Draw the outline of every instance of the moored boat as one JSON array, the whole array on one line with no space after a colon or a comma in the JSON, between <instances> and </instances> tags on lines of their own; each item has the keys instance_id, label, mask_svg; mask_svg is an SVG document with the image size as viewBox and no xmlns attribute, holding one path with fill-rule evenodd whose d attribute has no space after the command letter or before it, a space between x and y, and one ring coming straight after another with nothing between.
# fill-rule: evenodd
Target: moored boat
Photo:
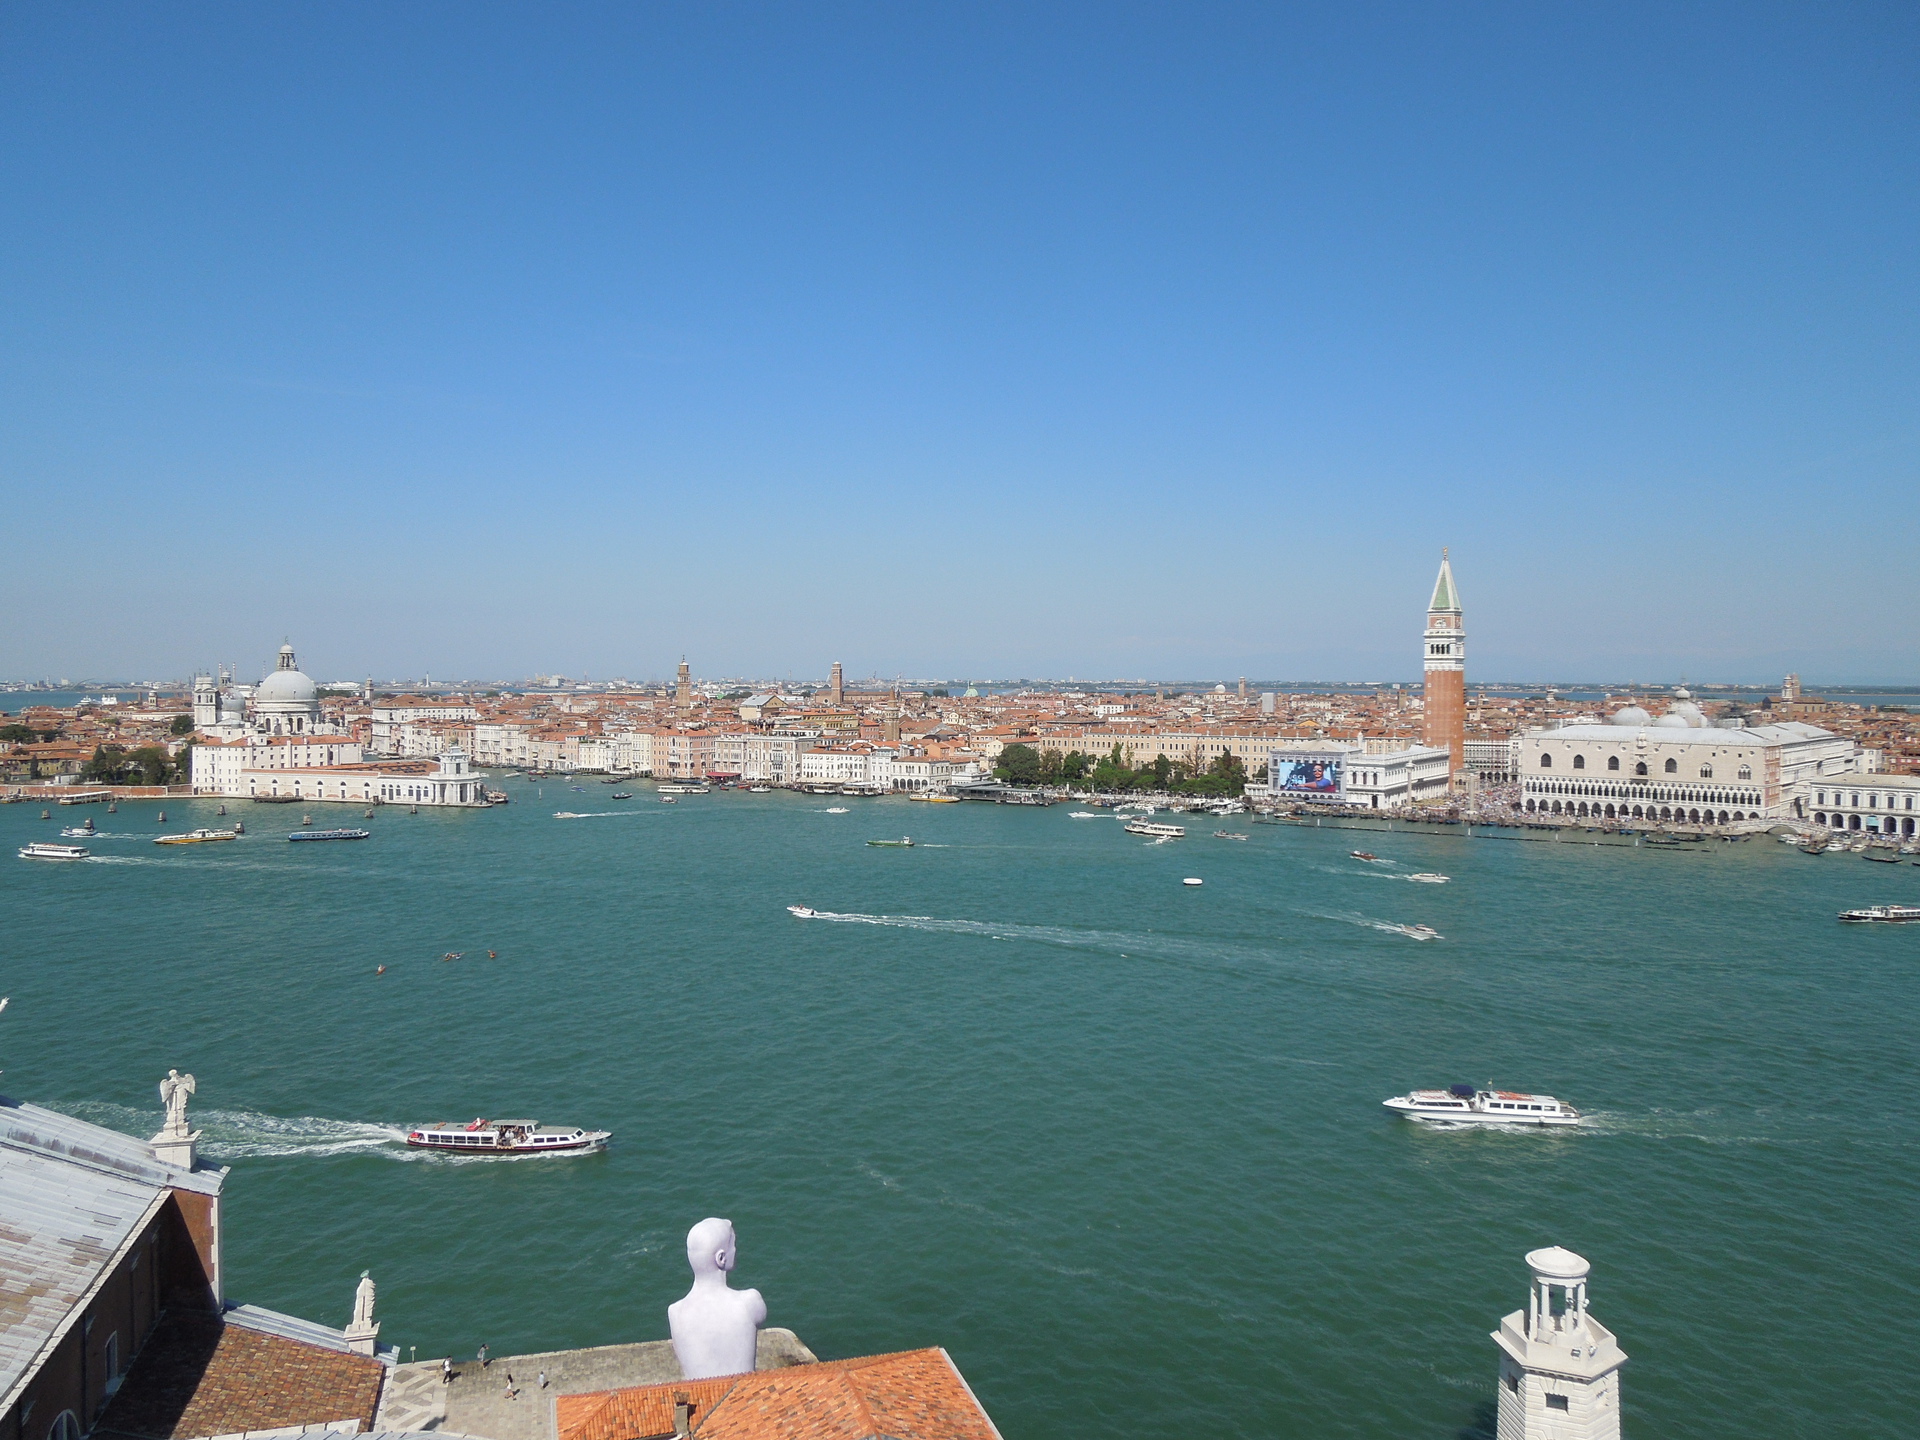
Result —
<instances>
[{"instance_id":1,"label":"moored boat","mask_svg":"<svg viewBox=\"0 0 1920 1440\"><path fill-rule=\"evenodd\" d=\"M47 842L33 842L19 849L18 857L24 859L53 860L83 860L89 858L90 852L86 847L78 845L66 845Z\"/></svg>"},{"instance_id":2,"label":"moored boat","mask_svg":"<svg viewBox=\"0 0 1920 1440\"><path fill-rule=\"evenodd\" d=\"M407 1132L408 1146L463 1154L520 1155L583 1153L602 1150L611 1138L611 1132L542 1125L532 1119L496 1120L477 1119L466 1125L444 1122L416 1127Z\"/></svg>"},{"instance_id":3,"label":"moored boat","mask_svg":"<svg viewBox=\"0 0 1920 1440\"><path fill-rule=\"evenodd\" d=\"M1877 905L1838 913L1838 920L1850 923L1909 923L1920 922L1920 906L1890 905Z\"/></svg>"},{"instance_id":4,"label":"moored boat","mask_svg":"<svg viewBox=\"0 0 1920 1440\"><path fill-rule=\"evenodd\" d=\"M1483 1124L1565 1126L1578 1124L1581 1117L1574 1107L1548 1095L1475 1089L1472 1085L1457 1084L1444 1089L1417 1090L1382 1102L1385 1107L1408 1118L1459 1124Z\"/></svg>"}]
</instances>

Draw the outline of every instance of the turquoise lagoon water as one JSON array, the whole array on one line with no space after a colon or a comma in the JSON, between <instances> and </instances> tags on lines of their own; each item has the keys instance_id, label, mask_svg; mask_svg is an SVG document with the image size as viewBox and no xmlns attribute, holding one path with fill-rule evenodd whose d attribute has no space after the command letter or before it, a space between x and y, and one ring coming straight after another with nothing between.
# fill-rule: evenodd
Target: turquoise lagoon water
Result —
<instances>
[{"instance_id":1,"label":"turquoise lagoon water","mask_svg":"<svg viewBox=\"0 0 1920 1440\"><path fill-rule=\"evenodd\" d=\"M1110 820L976 805L943 806L719 793L670 805L512 781L513 805L477 814L378 812L365 843L286 845L295 807L235 806L251 833L230 846L153 847L157 805L94 809L96 863L0 866L6 1091L141 1134L158 1126L157 1078L171 1065L197 1074L205 1153L229 1165L227 1252L233 1297L343 1324L362 1268L377 1277L385 1338L426 1355L511 1352L658 1337L686 1278L683 1233L705 1214L731 1216L743 1237L739 1278L824 1357L944 1344L1010 1438L1184 1429L1227 1435L1463 1436L1486 1426L1497 1367L1487 1332L1525 1299L1524 1250L1558 1242L1594 1261L1593 1308L1623 1339L1630 1432L1682 1436L1909 1433L1920 1402L1914 1019L1920 991L1920 930L1840 927L1838 908L1920 898L1920 869L1801 855L1770 841L1663 851L1230 824L1252 838L1143 844ZM1465 1080L1553 1091L1595 1115L1578 1134L1444 1133L1392 1119L1378 1101L1415 1085ZM527 1113L618 1132L604 1156L514 1162L418 1156L397 1143L408 1122ZM10 848L86 812L0 807ZM211 804L166 802L172 829L211 819ZM1379 927L1418 920L1446 937L1421 944ZM1445 887L1405 883L1419 869L1452 875ZM1361 840L1392 866L1347 860ZM843 917L796 921L793 902ZM909 832L913 850L863 844Z\"/></svg>"}]
</instances>

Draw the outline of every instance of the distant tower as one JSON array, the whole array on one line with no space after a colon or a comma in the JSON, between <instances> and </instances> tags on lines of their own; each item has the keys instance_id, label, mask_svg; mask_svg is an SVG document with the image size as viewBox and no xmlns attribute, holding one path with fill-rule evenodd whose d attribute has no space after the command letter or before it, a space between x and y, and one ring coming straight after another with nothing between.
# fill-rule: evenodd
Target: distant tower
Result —
<instances>
[{"instance_id":1,"label":"distant tower","mask_svg":"<svg viewBox=\"0 0 1920 1440\"><path fill-rule=\"evenodd\" d=\"M1445 548L1429 609L1424 658L1424 744L1450 750L1450 773L1465 767L1464 617Z\"/></svg>"},{"instance_id":2,"label":"distant tower","mask_svg":"<svg viewBox=\"0 0 1920 1440\"><path fill-rule=\"evenodd\" d=\"M1238 697L1240 701L1244 703L1248 697L1248 689L1246 677L1242 676L1238 682Z\"/></svg>"},{"instance_id":3,"label":"distant tower","mask_svg":"<svg viewBox=\"0 0 1920 1440\"><path fill-rule=\"evenodd\" d=\"M1589 1263L1582 1257L1558 1246L1531 1251L1525 1256L1533 1275L1528 1310L1507 1315L1491 1337L1501 1350L1496 1440L1617 1440L1621 1433L1620 1369L1628 1361L1611 1332L1591 1317L1586 1308Z\"/></svg>"},{"instance_id":4,"label":"distant tower","mask_svg":"<svg viewBox=\"0 0 1920 1440\"><path fill-rule=\"evenodd\" d=\"M192 699L193 711L193 722L196 729L204 730L219 723L219 692L211 675L201 673L194 678Z\"/></svg>"},{"instance_id":5,"label":"distant tower","mask_svg":"<svg viewBox=\"0 0 1920 1440\"><path fill-rule=\"evenodd\" d=\"M675 710L682 713L691 712L693 701L689 666L684 656L678 666L676 683L675 702Z\"/></svg>"},{"instance_id":6,"label":"distant tower","mask_svg":"<svg viewBox=\"0 0 1920 1440\"><path fill-rule=\"evenodd\" d=\"M1802 697L1800 677L1796 674L1788 674L1785 678L1782 686L1781 695L1782 701L1799 701Z\"/></svg>"},{"instance_id":7,"label":"distant tower","mask_svg":"<svg viewBox=\"0 0 1920 1440\"><path fill-rule=\"evenodd\" d=\"M829 700L832 705L837 707L842 705L844 693L843 678L843 671L841 662L835 661L832 666L829 688Z\"/></svg>"}]
</instances>

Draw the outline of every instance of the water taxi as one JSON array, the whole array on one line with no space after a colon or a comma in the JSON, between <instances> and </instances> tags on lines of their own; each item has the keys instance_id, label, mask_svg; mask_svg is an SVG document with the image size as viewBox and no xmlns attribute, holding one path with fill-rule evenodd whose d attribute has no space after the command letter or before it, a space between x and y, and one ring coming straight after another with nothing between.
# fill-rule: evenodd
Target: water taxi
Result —
<instances>
[{"instance_id":1,"label":"water taxi","mask_svg":"<svg viewBox=\"0 0 1920 1440\"><path fill-rule=\"evenodd\" d=\"M413 1128L407 1135L408 1146L466 1154L523 1155L590 1152L604 1149L612 1132L586 1130L576 1127L544 1126L533 1120L476 1120L467 1125L445 1122Z\"/></svg>"},{"instance_id":2,"label":"water taxi","mask_svg":"<svg viewBox=\"0 0 1920 1440\"><path fill-rule=\"evenodd\" d=\"M616 791L609 796L610 800L629 800L635 797L632 792Z\"/></svg>"},{"instance_id":3,"label":"water taxi","mask_svg":"<svg viewBox=\"0 0 1920 1440\"><path fill-rule=\"evenodd\" d=\"M157 837L153 843L166 845L185 844L195 844L238 839L236 831L201 828L183 834Z\"/></svg>"},{"instance_id":4,"label":"water taxi","mask_svg":"<svg viewBox=\"0 0 1920 1440\"><path fill-rule=\"evenodd\" d=\"M1409 1118L1457 1124L1508 1124L1552 1126L1577 1125L1581 1117L1575 1108L1551 1096L1478 1089L1470 1085L1457 1084L1444 1089L1418 1090L1382 1102L1386 1108Z\"/></svg>"},{"instance_id":5,"label":"water taxi","mask_svg":"<svg viewBox=\"0 0 1920 1440\"><path fill-rule=\"evenodd\" d=\"M1387 927L1392 931L1417 940L1426 940L1442 938L1434 928L1423 924L1395 924Z\"/></svg>"},{"instance_id":6,"label":"water taxi","mask_svg":"<svg viewBox=\"0 0 1920 1440\"><path fill-rule=\"evenodd\" d=\"M758 794L771 793L773 787L766 785L754 785L747 788L750 793Z\"/></svg>"},{"instance_id":7,"label":"water taxi","mask_svg":"<svg viewBox=\"0 0 1920 1440\"><path fill-rule=\"evenodd\" d=\"M1221 830L1214 832L1215 838L1237 841L1245 841L1250 837L1244 832L1234 832Z\"/></svg>"},{"instance_id":8,"label":"water taxi","mask_svg":"<svg viewBox=\"0 0 1920 1440\"><path fill-rule=\"evenodd\" d=\"M93 838L97 833L90 819L84 826L62 828L61 835L66 838Z\"/></svg>"},{"instance_id":9,"label":"water taxi","mask_svg":"<svg viewBox=\"0 0 1920 1440\"><path fill-rule=\"evenodd\" d=\"M1450 877L1434 872L1417 872L1406 877L1410 882L1435 884L1449 883Z\"/></svg>"},{"instance_id":10,"label":"water taxi","mask_svg":"<svg viewBox=\"0 0 1920 1440\"><path fill-rule=\"evenodd\" d=\"M32 842L18 850L18 857L24 859L57 860L83 860L89 858L90 852L85 846L56 844L47 842Z\"/></svg>"},{"instance_id":11,"label":"water taxi","mask_svg":"<svg viewBox=\"0 0 1920 1440\"><path fill-rule=\"evenodd\" d=\"M1077 811L1069 813L1069 818L1076 819L1097 819L1105 817L1098 812L1092 811Z\"/></svg>"},{"instance_id":12,"label":"water taxi","mask_svg":"<svg viewBox=\"0 0 1920 1440\"><path fill-rule=\"evenodd\" d=\"M870 846L882 847L911 848L914 844L912 837L903 837L897 840L888 839L878 840L870 840L866 843Z\"/></svg>"},{"instance_id":13,"label":"water taxi","mask_svg":"<svg viewBox=\"0 0 1920 1440\"><path fill-rule=\"evenodd\" d=\"M336 829L298 831L290 833L287 838L290 842L311 841L356 840L369 838L371 834L369 830L354 828L340 828Z\"/></svg>"},{"instance_id":14,"label":"water taxi","mask_svg":"<svg viewBox=\"0 0 1920 1440\"><path fill-rule=\"evenodd\" d=\"M1151 822L1143 819L1134 819L1127 822L1124 827L1126 833L1153 837L1159 839L1173 839L1185 837L1185 827L1175 825Z\"/></svg>"},{"instance_id":15,"label":"water taxi","mask_svg":"<svg viewBox=\"0 0 1920 1440\"><path fill-rule=\"evenodd\" d=\"M1890 905L1878 905L1838 913L1838 920L1850 923L1909 923L1920 922L1920 906Z\"/></svg>"}]
</instances>

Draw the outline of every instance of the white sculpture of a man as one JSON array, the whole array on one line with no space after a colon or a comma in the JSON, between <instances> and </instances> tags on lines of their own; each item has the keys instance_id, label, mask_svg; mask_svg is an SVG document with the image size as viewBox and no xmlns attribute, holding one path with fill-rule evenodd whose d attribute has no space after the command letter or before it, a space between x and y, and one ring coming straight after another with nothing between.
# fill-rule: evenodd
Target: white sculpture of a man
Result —
<instances>
[{"instance_id":1,"label":"white sculpture of a man","mask_svg":"<svg viewBox=\"0 0 1920 1440\"><path fill-rule=\"evenodd\" d=\"M737 1259L736 1237L730 1220L710 1217L691 1228L686 1249L695 1280L687 1295L667 1309L673 1347L685 1379L699 1379L751 1372L755 1367L757 1328L767 1317L766 1305L758 1289L732 1290L727 1278Z\"/></svg>"},{"instance_id":2,"label":"white sculpture of a man","mask_svg":"<svg viewBox=\"0 0 1920 1440\"><path fill-rule=\"evenodd\" d=\"M183 1075L176 1069L170 1069L169 1075L160 1082L159 1091L166 1109L165 1133L180 1136L187 1135L189 1128L186 1118L187 1099L195 1092L196 1082L191 1074Z\"/></svg>"}]
</instances>

